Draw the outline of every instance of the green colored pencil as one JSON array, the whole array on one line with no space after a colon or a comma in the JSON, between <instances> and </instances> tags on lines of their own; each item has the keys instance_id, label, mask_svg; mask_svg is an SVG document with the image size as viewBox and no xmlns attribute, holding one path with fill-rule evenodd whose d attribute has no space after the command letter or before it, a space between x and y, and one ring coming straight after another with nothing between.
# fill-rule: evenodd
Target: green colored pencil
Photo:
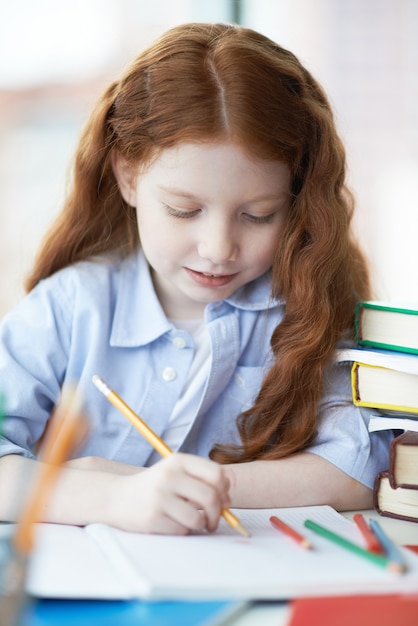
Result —
<instances>
[{"instance_id":1,"label":"green colored pencil","mask_svg":"<svg viewBox=\"0 0 418 626\"><path fill-rule=\"evenodd\" d=\"M305 527L311 530L343 548L366 559L375 564L381 567L388 569L397 573L401 573L402 569L400 569L398 564L392 561L383 555L374 553L369 551L337 534L330 530L325 528L313 521L308 519L304 523Z\"/></svg>"}]
</instances>

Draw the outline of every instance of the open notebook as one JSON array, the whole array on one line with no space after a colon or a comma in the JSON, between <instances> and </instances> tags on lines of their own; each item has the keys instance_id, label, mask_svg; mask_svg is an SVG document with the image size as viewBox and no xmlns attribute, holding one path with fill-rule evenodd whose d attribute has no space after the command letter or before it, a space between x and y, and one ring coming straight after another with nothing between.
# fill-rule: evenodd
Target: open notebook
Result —
<instances>
[{"instance_id":1,"label":"open notebook","mask_svg":"<svg viewBox=\"0 0 418 626\"><path fill-rule=\"evenodd\" d=\"M53 597L127 599L131 598L158 599L226 599L244 598L267 599L286 599L294 597L354 593L383 593L418 589L418 556L405 550L408 571L404 574L394 574L314 534L303 526L303 522L308 518L363 546L363 541L357 526L327 506L266 510L235 510L241 521L252 535L247 539L236 534L222 519L216 534L197 534L184 537L136 534L123 531L101 524L93 524L83 528L50 524L37 524L36 548L30 563L27 589L31 594L41 597ZM269 518L273 513L308 537L314 546L313 550L305 550L270 524Z\"/></svg>"}]
</instances>

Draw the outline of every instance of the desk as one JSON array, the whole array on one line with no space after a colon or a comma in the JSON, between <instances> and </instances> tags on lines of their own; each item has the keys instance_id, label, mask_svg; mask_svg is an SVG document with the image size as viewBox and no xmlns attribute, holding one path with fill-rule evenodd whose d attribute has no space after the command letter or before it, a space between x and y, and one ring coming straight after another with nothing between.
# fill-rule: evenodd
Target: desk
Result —
<instances>
[{"instance_id":1,"label":"desk","mask_svg":"<svg viewBox=\"0 0 418 626\"><path fill-rule=\"evenodd\" d=\"M212 617L214 625L218 623L215 619L219 605L212 603L187 603L187 610L183 603L170 602L158 603L152 607L147 603L133 601L129 602L115 602L55 601L44 600L35 602L20 626L72 626L77 623L77 626L197 626L204 623L210 626ZM290 611L289 605L283 602L271 603L252 603L238 615L227 621L227 626L286 626ZM362 511L366 519L373 518L378 519L381 525L390 538L400 545L418 545L418 523L402 521L380 516L374 510ZM351 519L355 511L342 513L346 518Z\"/></svg>"},{"instance_id":2,"label":"desk","mask_svg":"<svg viewBox=\"0 0 418 626\"><path fill-rule=\"evenodd\" d=\"M228 623L228 626L287 626L290 611L290 606L282 603L267 605L255 603L249 607L247 611L241 616ZM367 520L371 518L378 520L383 529L389 537L399 545L418 545L418 523L412 522L408 522L381 516L374 509L361 512ZM350 520L357 511L350 511L341 513Z\"/></svg>"}]
</instances>

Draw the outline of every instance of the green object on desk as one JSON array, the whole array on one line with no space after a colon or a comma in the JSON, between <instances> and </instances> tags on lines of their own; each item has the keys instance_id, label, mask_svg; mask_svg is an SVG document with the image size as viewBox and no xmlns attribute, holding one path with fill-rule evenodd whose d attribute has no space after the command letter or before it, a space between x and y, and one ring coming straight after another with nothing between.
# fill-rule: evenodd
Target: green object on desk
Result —
<instances>
[{"instance_id":1,"label":"green object on desk","mask_svg":"<svg viewBox=\"0 0 418 626\"><path fill-rule=\"evenodd\" d=\"M239 601L194 601L190 602L168 601L154 602L136 601L47 600L43 599L35 602L30 606L23 617L21 626L154 626L210 626L223 623L228 616L238 615L240 611L244 611L247 603Z\"/></svg>"},{"instance_id":2,"label":"green object on desk","mask_svg":"<svg viewBox=\"0 0 418 626\"><path fill-rule=\"evenodd\" d=\"M311 530L343 548L368 560L381 567L391 569L395 564L385 556L371 552L335 533L311 520L305 520L304 525Z\"/></svg>"}]
</instances>

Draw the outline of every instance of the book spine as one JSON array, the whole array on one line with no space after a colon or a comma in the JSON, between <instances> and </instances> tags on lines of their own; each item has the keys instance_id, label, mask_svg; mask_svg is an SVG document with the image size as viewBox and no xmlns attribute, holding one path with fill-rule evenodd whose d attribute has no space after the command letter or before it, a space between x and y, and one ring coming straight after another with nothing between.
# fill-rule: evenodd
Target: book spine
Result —
<instances>
[{"instance_id":1,"label":"book spine","mask_svg":"<svg viewBox=\"0 0 418 626\"><path fill-rule=\"evenodd\" d=\"M355 329L355 335L356 341L360 344L362 339L361 332L361 313L363 309L363 303L359 301L356 305L354 321Z\"/></svg>"},{"instance_id":2,"label":"book spine","mask_svg":"<svg viewBox=\"0 0 418 626\"><path fill-rule=\"evenodd\" d=\"M352 395L353 401L355 405L359 405L360 401L360 396L358 384L358 372L359 364L358 362L354 362L351 369L351 381Z\"/></svg>"}]
</instances>

